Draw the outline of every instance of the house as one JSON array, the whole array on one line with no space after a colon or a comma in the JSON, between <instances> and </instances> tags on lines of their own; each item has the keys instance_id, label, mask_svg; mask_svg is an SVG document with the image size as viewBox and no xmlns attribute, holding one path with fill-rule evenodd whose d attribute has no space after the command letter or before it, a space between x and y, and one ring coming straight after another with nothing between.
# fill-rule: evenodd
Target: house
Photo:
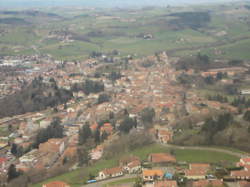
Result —
<instances>
[{"instance_id":1,"label":"house","mask_svg":"<svg viewBox=\"0 0 250 187\"><path fill-rule=\"evenodd\" d=\"M143 170L142 177L143 175L143 181L146 182L153 182L155 180L162 180L164 175L163 171L161 170Z\"/></svg>"},{"instance_id":2,"label":"house","mask_svg":"<svg viewBox=\"0 0 250 187\"><path fill-rule=\"evenodd\" d=\"M247 165L250 165L250 157L244 157L246 158L241 158L240 160L236 165L239 167L243 167Z\"/></svg>"},{"instance_id":3,"label":"house","mask_svg":"<svg viewBox=\"0 0 250 187\"><path fill-rule=\"evenodd\" d=\"M120 160L119 162L120 166L125 166L130 163L134 161L140 161L140 158L136 156L127 156L129 157L125 157L121 159Z\"/></svg>"},{"instance_id":4,"label":"house","mask_svg":"<svg viewBox=\"0 0 250 187\"><path fill-rule=\"evenodd\" d=\"M152 153L154 154L150 154L148 158L149 161L153 163L174 163L176 162L176 158L173 156L167 153Z\"/></svg>"},{"instance_id":5,"label":"house","mask_svg":"<svg viewBox=\"0 0 250 187\"><path fill-rule=\"evenodd\" d=\"M104 131L108 134L110 134L108 135L112 134L113 130L113 126L109 123L105 123L100 129L101 134L105 132Z\"/></svg>"},{"instance_id":6,"label":"house","mask_svg":"<svg viewBox=\"0 0 250 187\"><path fill-rule=\"evenodd\" d=\"M242 170L238 171L231 171L230 176L235 179L242 180L249 180L250 178L250 171Z\"/></svg>"},{"instance_id":7,"label":"house","mask_svg":"<svg viewBox=\"0 0 250 187\"><path fill-rule=\"evenodd\" d=\"M103 153L103 151L104 147L102 145L98 145L96 148L91 150L90 155L91 159L94 160L98 160L102 157Z\"/></svg>"},{"instance_id":8,"label":"house","mask_svg":"<svg viewBox=\"0 0 250 187\"><path fill-rule=\"evenodd\" d=\"M250 187L250 182L248 181L240 181L237 183L237 187Z\"/></svg>"},{"instance_id":9,"label":"house","mask_svg":"<svg viewBox=\"0 0 250 187\"><path fill-rule=\"evenodd\" d=\"M172 140L172 134L173 136L172 132L171 132L167 130L158 130L157 136L159 141L162 143L166 144L167 143Z\"/></svg>"},{"instance_id":10,"label":"house","mask_svg":"<svg viewBox=\"0 0 250 187\"><path fill-rule=\"evenodd\" d=\"M42 187L69 187L71 186L66 183L61 181L54 181L43 185Z\"/></svg>"},{"instance_id":11,"label":"house","mask_svg":"<svg viewBox=\"0 0 250 187\"><path fill-rule=\"evenodd\" d=\"M189 169L191 170L195 169L208 171L210 168L210 164L202 163L193 163L189 165Z\"/></svg>"},{"instance_id":12,"label":"house","mask_svg":"<svg viewBox=\"0 0 250 187\"><path fill-rule=\"evenodd\" d=\"M0 157L0 170L3 169L5 169L6 165L7 159L3 157Z\"/></svg>"},{"instance_id":13,"label":"house","mask_svg":"<svg viewBox=\"0 0 250 187\"><path fill-rule=\"evenodd\" d=\"M60 155L64 152L65 146L65 144L64 139L60 139L52 138L54 139L50 139L46 142L39 145L39 151L42 152L55 152L60 154Z\"/></svg>"},{"instance_id":14,"label":"house","mask_svg":"<svg viewBox=\"0 0 250 187\"><path fill-rule=\"evenodd\" d=\"M138 160L134 160L136 161L133 161L129 163L125 166L124 165L124 170L125 170L130 174L136 173L141 170L141 162Z\"/></svg>"},{"instance_id":15,"label":"house","mask_svg":"<svg viewBox=\"0 0 250 187\"><path fill-rule=\"evenodd\" d=\"M205 179L206 177L206 172L207 174L206 170L198 169L190 169L185 171L185 176L187 179L196 180Z\"/></svg>"},{"instance_id":16,"label":"house","mask_svg":"<svg viewBox=\"0 0 250 187\"><path fill-rule=\"evenodd\" d=\"M220 180L199 180L197 181L193 181L192 183L192 187L207 187L205 186L214 187L221 187L223 186L223 182Z\"/></svg>"},{"instance_id":17,"label":"house","mask_svg":"<svg viewBox=\"0 0 250 187\"><path fill-rule=\"evenodd\" d=\"M178 186L176 181L172 180L168 180L164 181L157 181L154 183L154 187L177 187Z\"/></svg>"},{"instance_id":18,"label":"house","mask_svg":"<svg viewBox=\"0 0 250 187\"><path fill-rule=\"evenodd\" d=\"M117 167L113 168L105 169L102 171L100 171L98 176L100 177L97 177L101 180L109 178L118 177L123 175L124 174L123 171L122 167Z\"/></svg>"}]
</instances>

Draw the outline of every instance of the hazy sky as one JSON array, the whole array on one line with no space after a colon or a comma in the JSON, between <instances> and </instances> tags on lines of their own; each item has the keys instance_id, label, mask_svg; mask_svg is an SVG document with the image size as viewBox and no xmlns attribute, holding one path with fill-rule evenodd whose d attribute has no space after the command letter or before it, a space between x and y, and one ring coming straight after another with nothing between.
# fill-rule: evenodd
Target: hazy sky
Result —
<instances>
[{"instance_id":1,"label":"hazy sky","mask_svg":"<svg viewBox=\"0 0 250 187\"><path fill-rule=\"evenodd\" d=\"M136 6L134 7L143 6L157 6L176 5L204 3L219 3L228 2L239 1L237 0L0 0L0 8L11 7L34 7L55 6L79 6L100 7L127 7Z\"/></svg>"}]
</instances>

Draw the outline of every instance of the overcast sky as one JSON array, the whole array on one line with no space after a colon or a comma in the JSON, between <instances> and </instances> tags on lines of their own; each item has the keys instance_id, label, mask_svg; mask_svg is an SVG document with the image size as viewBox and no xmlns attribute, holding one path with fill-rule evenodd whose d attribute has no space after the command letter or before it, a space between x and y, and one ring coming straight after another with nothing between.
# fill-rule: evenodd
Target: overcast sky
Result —
<instances>
[{"instance_id":1,"label":"overcast sky","mask_svg":"<svg viewBox=\"0 0 250 187\"><path fill-rule=\"evenodd\" d=\"M189 4L208 3L215 3L232 2L239 1L237 0L0 0L0 8L11 7L34 7L55 6L79 6L100 7L125 7L130 6L128 7L135 6L135 7L142 6L156 6L177 5Z\"/></svg>"}]
</instances>

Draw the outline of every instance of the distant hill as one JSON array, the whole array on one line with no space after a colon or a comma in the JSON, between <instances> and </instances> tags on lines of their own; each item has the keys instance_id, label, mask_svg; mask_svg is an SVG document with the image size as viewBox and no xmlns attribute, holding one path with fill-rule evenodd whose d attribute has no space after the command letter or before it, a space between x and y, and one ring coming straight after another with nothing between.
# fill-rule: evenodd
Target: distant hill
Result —
<instances>
[{"instance_id":1,"label":"distant hill","mask_svg":"<svg viewBox=\"0 0 250 187\"><path fill-rule=\"evenodd\" d=\"M0 118L4 117L17 115L22 114L29 112L31 112L43 110L47 108L48 107L53 107L57 105L65 103L72 98L72 93L69 91L63 89L59 89L54 81L50 81L49 83L45 83L41 80L43 79L36 78L30 85L18 92L5 98L0 100Z\"/></svg>"},{"instance_id":2,"label":"distant hill","mask_svg":"<svg viewBox=\"0 0 250 187\"><path fill-rule=\"evenodd\" d=\"M177 5L191 4L208 3L215 3L232 2L239 1L237 0L159 0L155 1L149 0L135 0L137 1L131 0L45 0L9 0L7 1L0 1L0 7L35 7L56 6L79 6L100 7L121 7L119 8L128 7L137 7L154 6L158 6Z\"/></svg>"},{"instance_id":3,"label":"distant hill","mask_svg":"<svg viewBox=\"0 0 250 187\"><path fill-rule=\"evenodd\" d=\"M0 24L4 24L15 25L26 25L31 24L25 20L21 18L16 18L12 17L14 18L0 18Z\"/></svg>"}]
</instances>

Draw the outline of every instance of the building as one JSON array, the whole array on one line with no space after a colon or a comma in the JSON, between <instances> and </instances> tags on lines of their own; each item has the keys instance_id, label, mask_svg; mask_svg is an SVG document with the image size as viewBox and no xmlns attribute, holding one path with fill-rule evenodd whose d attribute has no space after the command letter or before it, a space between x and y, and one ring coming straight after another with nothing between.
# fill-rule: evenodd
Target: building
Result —
<instances>
[{"instance_id":1,"label":"building","mask_svg":"<svg viewBox=\"0 0 250 187\"><path fill-rule=\"evenodd\" d=\"M154 183L154 187L177 187L178 186L176 181L172 180L168 180L164 181L157 181Z\"/></svg>"},{"instance_id":2,"label":"building","mask_svg":"<svg viewBox=\"0 0 250 187\"><path fill-rule=\"evenodd\" d=\"M223 184L222 180L199 180L197 181L193 181L192 183L192 187L207 187L205 186L214 187L222 187L223 185Z\"/></svg>"},{"instance_id":3,"label":"building","mask_svg":"<svg viewBox=\"0 0 250 187\"><path fill-rule=\"evenodd\" d=\"M202 163L193 163L189 165L189 169L191 170L195 169L194 170L198 169L199 170L203 170L208 171L210 168L210 164Z\"/></svg>"},{"instance_id":4,"label":"building","mask_svg":"<svg viewBox=\"0 0 250 187\"><path fill-rule=\"evenodd\" d=\"M43 185L42 187L69 187L71 186L66 183L61 181L54 181Z\"/></svg>"},{"instance_id":5,"label":"building","mask_svg":"<svg viewBox=\"0 0 250 187\"><path fill-rule=\"evenodd\" d=\"M53 138L54 139L50 139L46 142L39 145L39 151L42 152L52 152L50 151L58 153L61 155L64 152L65 148L65 143L63 139L59 139Z\"/></svg>"},{"instance_id":6,"label":"building","mask_svg":"<svg viewBox=\"0 0 250 187\"><path fill-rule=\"evenodd\" d=\"M3 169L1 170L5 169L7 160L6 158L0 157L0 170Z\"/></svg>"},{"instance_id":7,"label":"building","mask_svg":"<svg viewBox=\"0 0 250 187\"><path fill-rule=\"evenodd\" d=\"M185 171L185 177L188 179L192 180L196 180L205 179L206 177L206 172L205 170L195 169L189 170L191 169Z\"/></svg>"},{"instance_id":8,"label":"building","mask_svg":"<svg viewBox=\"0 0 250 187\"><path fill-rule=\"evenodd\" d=\"M104 179L118 177L123 175L124 174L123 171L122 167L116 167L114 168L105 169L102 171L100 171L98 176L99 180L103 180Z\"/></svg>"},{"instance_id":9,"label":"building","mask_svg":"<svg viewBox=\"0 0 250 187\"><path fill-rule=\"evenodd\" d=\"M143 170L142 177L143 175L143 181L146 182L152 182L156 180L162 180L164 175L163 171L161 170Z\"/></svg>"},{"instance_id":10,"label":"building","mask_svg":"<svg viewBox=\"0 0 250 187\"><path fill-rule=\"evenodd\" d=\"M240 160L236 165L239 167L243 167L247 165L250 165L250 157L244 157L246 158L241 158Z\"/></svg>"},{"instance_id":11,"label":"building","mask_svg":"<svg viewBox=\"0 0 250 187\"><path fill-rule=\"evenodd\" d=\"M133 161L129 163L125 166L122 168L130 174L136 173L140 171L141 169L141 162L138 160L134 160L136 161Z\"/></svg>"},{"instance_id":12,"label":"building","mask_svg":"<svg viewBox=\"0 0 250 187\"><path fill-rule=\"evenodd\" d=\"M231 171L230 176L235 179L242 180L249 180L250 178L250 171L242 170L238 171Z\"/></svg>"},{"instance_id":13,"label":"building","mask_svg":"<svg viewBox=\"0 0 250 187\"><path fill-rule=\"evenodd\" d=\"M162 143L166 144L170 141L172 140L172 134L173 136L172 132L171 132L167 130L158 130L157 136L159 141Z\"/></svg>"},{"instance_id":14,"label":"building","mask_svg":"<svg viewBox=\"0 0 250 187\"><path fill-rule=\"evenodd\" d=\"M176 158L173 156L167 153L152 153L154 154L150 154L148 158L149 161L153 163L174 163L176 162Z\"/></svg>"}]
</instances>

